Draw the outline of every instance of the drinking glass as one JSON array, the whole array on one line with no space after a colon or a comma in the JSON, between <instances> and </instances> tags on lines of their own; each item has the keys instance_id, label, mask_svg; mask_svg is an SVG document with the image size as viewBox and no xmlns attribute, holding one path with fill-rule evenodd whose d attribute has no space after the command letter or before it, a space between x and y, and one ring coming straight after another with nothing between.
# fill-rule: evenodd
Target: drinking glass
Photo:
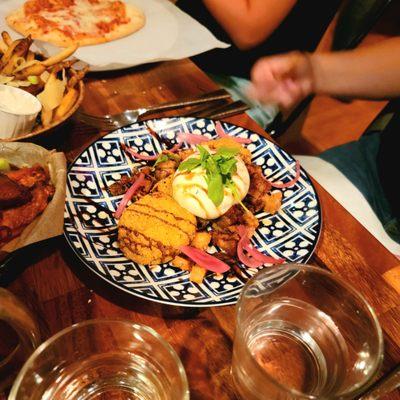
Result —
<instances>
[{"instance_id":1,"label":"drinking glass","mask_svg":"<svg viewBox=\"0 0 400 400\"><path fill-rule=\"evenodd\" d=\"M38 323L32 314L20 300L16 296L6 289L0 288L0 392L12 385L13 380L26 360L40 343L40 332Z\"/></svg>"},{"instance_id":2,"label":"drinking glass","mask_svg":"<svg viewBox=\"0 0 400 400\"><path fill-rule=\"evenodd\" d=\"M189 400L189 391L185 371L177 355L170 345L157 333L149 327L121 320L89 320L71 326L59 332L38 347L27 361L17 377L9 395L9 400L101 400L111 399L126 400Z\"/></svg>"},{"instance_id":3,"label":"drinking glass","mask_svg":"<svg viewBox=\"0 0 400 400\"><path fill-rule=\"evenodd\" d=\"M295 399L349 399L364 391L377 376L383 357L383 341L381 329L374 311L360 294L340 278L320 268L298 264L288 264L263 270L250 279L243 289L237 305L237 313L232 365L232 374L236 389L240 397L247 400L270 399L288 400Z\"/></svg>"}]
</instances>

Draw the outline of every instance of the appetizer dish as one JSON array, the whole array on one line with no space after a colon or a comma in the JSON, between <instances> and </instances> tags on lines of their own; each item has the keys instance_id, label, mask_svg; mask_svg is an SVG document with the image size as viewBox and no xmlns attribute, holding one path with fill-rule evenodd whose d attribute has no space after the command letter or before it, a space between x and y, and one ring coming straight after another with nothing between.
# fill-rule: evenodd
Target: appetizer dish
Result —
<instances>
[{"instance_id":1,"label":"appetizer dish","mask_svg":"<svg viewBox=\"0 0 400 400\"><path fill-rule=\"evenodd\" d=\"M76 70L73 66L77 60L68 58L77 50L77 44L67 48L53 56L46 58L29 50L33 42L30 35L23 39L12 40L9 34L5 31L1 33L0 48L0 84L20 88L34 95L40 102L42 107L32 131L36 131L56 125L65 119L76 106L80 99L83 91L82 80L88 69ZM1 138L5 138L6 132L1 132ZM2 103L7 101L3 98Z\"/></svg>"},{"instance_id":2,"label":"appetizer dish","mask_svg":"<svg viewBox=\"0 0 400 400\"><path fill-rule=\"evenodd\" d=\"M142 11L135 6L126 4L119 0L27 0L22 7L7 15L6 20L10 27L24 35L29 35L33 38L54 44L61 47L66 47L76 44L80 46L91 45L107 42L132 34L142 28L145 23L145 17Z\"/></svg>"},{"instance_id":3,"label":"appetizer dish","mask_svg":"<svg viewBox=\"0 0 400 400\"><path fill-rule=\"evenodd\" d=\"M118 239L119 247L128 259L144 265L160 264L170 262L173 266L190 271L189 280L201 284L207 271L224 274L240 261L244 266L254 268L284 262L282 258L276 258L263 254L251 246L250 241L252 235L259 223L254 214L261 211L275 214L281 206L282 194L278 188L294 186L300 175L300 166L296 163L295 178L286 184L269 182L263 175L261 167L251 162L251 153L242 145L252 142L248 139L229 137L225 132L221 124L217 121L216 128L219 139L212 140L187 133L178 135L179 143L155 156L143 155L122 143L122 149L136 162L142 160L154 163L132 171L132 175L110 186L110 192L124 195L114 216L118 219ZM210 244L217 247L220 251L211 255L206 251ZM184 143L191 145L200 142L194 147L182 150L180 146ZM134 202L126 208L128 201Z\"/></svg>"},{"instance_id":4,"label":"appetizer dish","mask_svg":"<svg viewBox=\"0 0 400 400\"><path fill-rule=\"evenodd\" d=\"M0 158L0 248L6 243L22 233L24 228L28 225L39 215L43 212L54 195L55 189L50 180L48 172L41 165L35 165L31 167L18 168L12 165L5 158Z\"/></svg>"},{"instance_id":5,"label":"appetizer dish","mask_svg":"<svg viewBox=\"0 0 400 400\"><path fill-rule=\"evenodd\" d=\"M84 264L107 282L132 294L163 303L187 306L215 306L235 303L244 283L260 268L284 262L306 262L311 255L318 240L321 222L318 198L310 180L295 160L277 146L255 133L233 125L215 123L207 119L185 118L163 118L134 124L106 135L89 146L72 164L68 172L64 230L68 242Z\"/></svg>"}]
</instances>

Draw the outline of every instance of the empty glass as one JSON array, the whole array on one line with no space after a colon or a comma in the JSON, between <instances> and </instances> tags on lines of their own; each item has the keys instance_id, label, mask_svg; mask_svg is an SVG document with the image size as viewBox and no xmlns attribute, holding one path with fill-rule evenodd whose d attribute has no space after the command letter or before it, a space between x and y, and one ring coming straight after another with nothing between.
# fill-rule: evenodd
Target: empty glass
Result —
<instances>
[{"instance_id":1,"label":"empty glass","mask_svg":"<svg viewBox=\"0 0 400 400\"><path fill-rule=\"evenodd\" d=\"M237 316L232 365L232 374L238 394L245 400L272 399L349 399L364 391L376 376L383 358L383 341L381 329L375 314L364 298L349 285L336 276L319 268L297 264L287 264L282 266L261 270L245 285L237 305Z\"/></svg>"},{"instance_id":2,"label":"empty glass","mask_svg":"<svg viewBox=\"0 0 400 400\"><path fill-rule=\"evenodd\" d=\"M149 327L120 320L89 320L72 326L61 331L39 346L25 364L16 379L10 393L9 400L90 400L110 399L127 400L189 400L188 385L184 369L176 353L164 339Z\"/></svg>"},{"instance_id":3,"label":"empty glass","mask_svg":"<svg viewBox=\"0 0 400 400\"><path fill-rule=\"evenodd\" d=\"M40 342L40 333L39 326L32 314L16 296L6 289L0 288L0 392L10 386L23 364Z\"/></svg>"}]
</instances>

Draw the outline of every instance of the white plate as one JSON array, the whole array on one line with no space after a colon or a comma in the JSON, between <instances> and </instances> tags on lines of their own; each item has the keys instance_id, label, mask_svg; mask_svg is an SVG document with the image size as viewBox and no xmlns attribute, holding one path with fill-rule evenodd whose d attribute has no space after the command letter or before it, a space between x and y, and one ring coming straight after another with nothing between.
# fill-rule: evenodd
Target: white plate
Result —
<instances>
[{"instance_id":1,"label":"white plate","mask_svg":"<svg viewBox=\"0 0 400 400\"><path fill-rule=\"evenodd\" d=\"M143 10L146 16L146 24L142 29L124 38L95 46L85 46L77 50L75 54L77 58L90 65L92 71L98 71L115 70L158 61L180 59L204 52L217 47L227 47L227 45L219 41L203 26L191 17L179 9L168 0L125 0L126 3L134 5ZM0 15L5 16L23 4L25 0L0 0ZM37 42L36 47L46 55L55 53L57 49L53 46L43 42ZM12 31L3 18L0 22L0 30ZM13 37L20 36L16 33Z\"/></svg>"}]
</instances>

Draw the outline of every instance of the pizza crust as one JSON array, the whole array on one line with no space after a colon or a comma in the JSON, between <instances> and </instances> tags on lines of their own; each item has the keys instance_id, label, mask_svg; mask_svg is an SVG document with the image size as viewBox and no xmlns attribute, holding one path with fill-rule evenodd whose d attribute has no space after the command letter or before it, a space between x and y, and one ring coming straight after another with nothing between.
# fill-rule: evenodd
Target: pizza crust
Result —
<instances>
[{"instance_id":1,"label":"pizza crust","mask_svg":"<svg viewBox=\"0 0 400 400\"><path fill-rule=\"evenodd\" d=\"M18 9L9 14L6 18L6 20L9 26L21 34L25 36L30 34L32 38L43 41L48 42L60 47L67 47L76 43L80 46L94 45L112 41L129 35L139 30L145 25L146 19L144 13L139 9L133 5L125 4L126 10L126 15L130 20L130 22L122 25L117 25L112 31L101 36L84 38L80 40L74 40L67 36L60 31L55 30L47 33L41 32L41 30L34 21L31 21L25 17L23 8Z\"/></svg>"}]
</instances>

